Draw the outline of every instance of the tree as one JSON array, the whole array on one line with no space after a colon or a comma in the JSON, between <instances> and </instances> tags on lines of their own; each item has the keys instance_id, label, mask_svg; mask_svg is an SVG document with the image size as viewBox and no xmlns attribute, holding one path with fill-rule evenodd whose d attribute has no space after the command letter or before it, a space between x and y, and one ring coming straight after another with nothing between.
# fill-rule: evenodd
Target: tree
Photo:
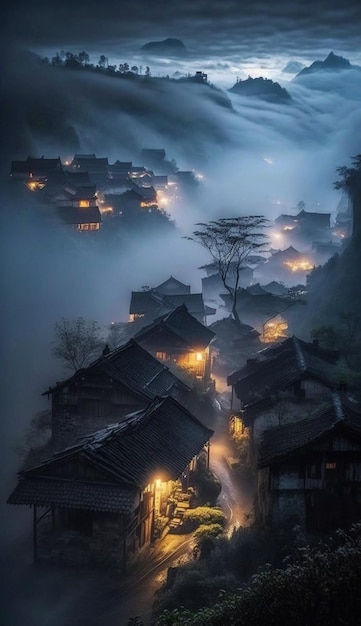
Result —
<instances>
[{"instance_id":1,"label":"tree","mask_svg":"<svg viewBox=\"0 0 361 626\"><path fill-rule=\"evenodd\" d=\"M98 67L105 68L107 65L108 60L106 56L102 54L103 55L100 55L98 63Z\"/></svg>"},{"instance_id":2,"label":"tree","mask_svg":"<svg viewBox=\"0 0 361 626\"><path fill-rule=\"evenodd\" d=\"M89 64L90 60L89 54L87 52L83 51L81 51L78 56L80 63L84 66L88 64Z\"/></svg>"},{"instance_id":3,"label":"tree","mask_svg":"<svg viewBox=\"0 0 361 626\"><path fill-rule=\"evenodd\" d=\"M340 179L333 184L336 189L345 191L351 201L353 216L353 228L352 235L354 239L361 238L361 153L351 158L352 163L352 167L341 166L336 169Z\"/></svg>"},{"instance_id":4,"label":"tree","mask_svg":"<svg viewBox=\"0 0 361 626\"><path fill-rule=\"evenodd\" d=\"M96 321L91 321L85 320L82 316L72 320L68 320L64 318L55 323L54 330L55 337L52 343L52 355L63 361L66 367L74 371L87 366L94 358L100 354L102 343L100 335L100 327Z\"/></svg>"},{"instance_id":5,"label":"tree","mask_svg":"<svg viewBox=\"0 0 361 626\"><path fill-rule=\"evenodd\" d=\"M263 231L269 221L263 216L243 216L241 217L223 218L205 223L196 223L199 229L193 232L193 237L185 237L200 244L209 252L225 288L232 298L232 314L236 323L241 324L237 309L237 297L241 271L245 267L247 259L252 253L264 251L268 237Z\"/></svg>"}]
</instances>

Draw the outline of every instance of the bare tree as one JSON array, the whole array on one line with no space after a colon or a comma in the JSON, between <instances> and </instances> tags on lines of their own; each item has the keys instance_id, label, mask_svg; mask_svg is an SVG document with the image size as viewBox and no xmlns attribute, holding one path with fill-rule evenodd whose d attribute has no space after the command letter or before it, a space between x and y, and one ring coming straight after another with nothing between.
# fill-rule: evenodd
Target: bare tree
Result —
<instances>
[{"instance_id":1,"label":"bare tree","mask_svg":"<svg viewBox=\"0 0 361 626\"><path fill-rule=\"evenodd\" d=\"M263 216L243 216L241 217L222 218L206 223L196 223L199 229L193 232L193 237L185 237L202 245L210 254L225 288L232 298L232 314L237 324L241 323L237 310L237 299L241 270L245 268L248 257L256 252L265 251L268 238L263 231L268 224L268 220Z\"/></svg>"},{"instance_id":2,"label":"bare tree","mask_svg":"<svg viewBox=\"0 0 361 626\"><path fill-rule=\"evenodd\" d=\"M337 171L340 179L333 184L336 189L345 191L351 202L353 214L353 230L352 235L354 239L361 237L361 154L352 157L352 167L345 167L347 166L338 167Z\"/></svg>"},{"instance_id":3,"label":"bare tree","mask_svg":"<svg viewBox=\"0 0 361 626\"><path fill-rule=\"evenodd\" d=\"M103 343L100 336L100 327L96 321L91 321L85 320L82 316L72 320L68 320L64 318L55 323L54 330L55 337L52 343L52 355L63 361L67 368L76 371L81 368L87 366L95 358L100 354Z\"/></svg>"}]
</instances>

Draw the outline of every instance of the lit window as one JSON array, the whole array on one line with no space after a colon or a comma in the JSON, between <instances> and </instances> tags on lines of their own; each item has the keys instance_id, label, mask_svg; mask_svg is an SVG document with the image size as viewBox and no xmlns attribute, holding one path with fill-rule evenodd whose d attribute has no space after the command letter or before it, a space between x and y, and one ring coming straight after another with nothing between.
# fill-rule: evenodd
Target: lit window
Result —
<instances>
[{"instance_id":1,"label":"lit window","mask_svg":"<svg viewBox=\"0 0 361 626\"><path fill-rule=\"evenodd\" d=\"M79 207L84 208L88 208L90 205L90 201L88 200L80 200L79 203Z\"/></svg>"}]
</instances>

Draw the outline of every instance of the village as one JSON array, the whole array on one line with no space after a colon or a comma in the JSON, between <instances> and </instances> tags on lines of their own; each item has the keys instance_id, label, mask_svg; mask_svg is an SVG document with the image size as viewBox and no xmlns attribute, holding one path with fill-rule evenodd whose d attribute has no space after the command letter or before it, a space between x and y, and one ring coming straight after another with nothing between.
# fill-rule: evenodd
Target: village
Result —
<instances>
[{"instance_id":1,"label":"village","mask_svg":"<svg viewBox=\"0 0 361 626\"><path fill-rule=\"evenodd\" d=\"M204 271L201 293L192 293L190 285L166 274L161 284L150 286L135 285L129 297L129 319L114 324L105 343L70 375L42 392L52 402L46 440L31 449L7 503L33 508L33 561L81 568L87 566L115 569L125 579L146 549L174 535L186 543L194 559L207 558L213 541L244 527L272 528L290 523L311 540L350 526L361 519L361 416L360 389L351 354L326 340L322 332L299 336L300 322L306 316L310 273L336 255L340 255L356 232L351 203L340 206L333 220L330 213L309 212L301 201L292 214L281 214L266 227L267 247L252 243L228 261L226 277L214 256L198 270ZM154 213L172 219L172 206L196 192L203 179L193 171L180 171L161 149L145 149L139 154L140 166L83 153L66 160L41 157L12 162L10 179L33 197L40 206L81 237L102 237L102 233ZM222 484L219 467L223 463L236 483L251 492L236 517L237 502L222 508ZM243 217L228 223L244 229Z\"/></svg>"}]
</instances>

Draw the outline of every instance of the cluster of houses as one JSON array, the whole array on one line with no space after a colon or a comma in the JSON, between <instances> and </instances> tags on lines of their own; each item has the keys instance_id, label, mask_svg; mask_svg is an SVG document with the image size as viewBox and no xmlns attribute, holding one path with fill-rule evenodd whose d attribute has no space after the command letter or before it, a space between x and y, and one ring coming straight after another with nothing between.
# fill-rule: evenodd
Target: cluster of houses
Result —
<instances>
[{"instance_id":1,"label":"cluster of houses","mask_svg":"<svg viewBox=\"0 0 361 626\"><path fill-rule=\"evenodd\" d=\"M361 405L340 373L337 352L321 349L316 341L309 344L293 336L279 344L263 350L253 359L249 359L246 365L229 375L227 381L232 389L232 403L231 430L234 438L247 435L249 460L257 475L256 517L263 523L281 523L291 518L309 533L321 533L347 527L361 518Z\"/></svg>"},{"instance_id":2,"label":"cluster of houses","mask_svg":"<svg viewBox=\"0 0 361 626\"><path fill-rule=\"evenodd\" d=\"M210 327L205 324L208 313L200 294L191 294L188 286L171 277L154 288L132 293L128 326L134 331L133 337L111 352L107 345L99 359L43 392L52 401L51 438L44 450L36 450L30 455L8 503L33 507L34 556L64 562L106 564L124 568L129 558L154 537L160 521L176 528L184 512L184 501L200 461L208 467L213 430L199 420L199 390L214 395L213 347L222 336L231 337L235 353L249 350L254 355L245 362L239 357L240 368L227 376L227 385L231 391L230 432L233 438L246 437L248 444L248 460L257 478L255 513L261 523L282 523L291 517L309 533L324 532L349 525L361 517L361 407L340 373L338 352L321 349L317 342L307 343L294 336L262 346L259 333L249 324L238 325L231 318L215 321Z\"/></svg>"},{"instance_id":3,"label":"cluster of houses","mask_svg":"<svg viewBox=\"0 0 361 626\"><path fill-rule=\"evenodd\" d=\"M211 363L210 344L215 334L189 313L185 305L181 304L144 327L129 341L112 351L106 346L101 357L43 393L52 400L51 423L51 438L45 448L30 454L17 486L8 499L8 503L33 506L34 557L76 564L92 563L112 565L123 568L131 555L153 539L160 523L171 523L173 528L183 519L185 497L200 458L203 466L209 464L209 441L213 432L196 417L199 400L193 388L184 380L198 382L205 391L211 383ZM173 371L177 371L188 373L184 378Z\"/></svg>"},{"instance_id":4,"label":"cluster of houses","mask_svg":"<svg viewBox=\"0 0 361 626\"><path fill-rule=\"evenodd\" d=\"M193 171L180 171L167 160L165 151L161 149L143 149L140 154L140 158L145 165L137 166L130 162L122 162L118 160L109 164L108 157L98 157L94 154L75 154L72 159L62 161L60 158L35 158L28 156L26 160L11 162L10 179L24 184L27 189L33 192L38 200L54 208L56 213L64 223L79 231L98 231L106 219L115 218L131 219L144 212L165 211L168 205L197 184Z\"/></svg>"}]
</instances>

